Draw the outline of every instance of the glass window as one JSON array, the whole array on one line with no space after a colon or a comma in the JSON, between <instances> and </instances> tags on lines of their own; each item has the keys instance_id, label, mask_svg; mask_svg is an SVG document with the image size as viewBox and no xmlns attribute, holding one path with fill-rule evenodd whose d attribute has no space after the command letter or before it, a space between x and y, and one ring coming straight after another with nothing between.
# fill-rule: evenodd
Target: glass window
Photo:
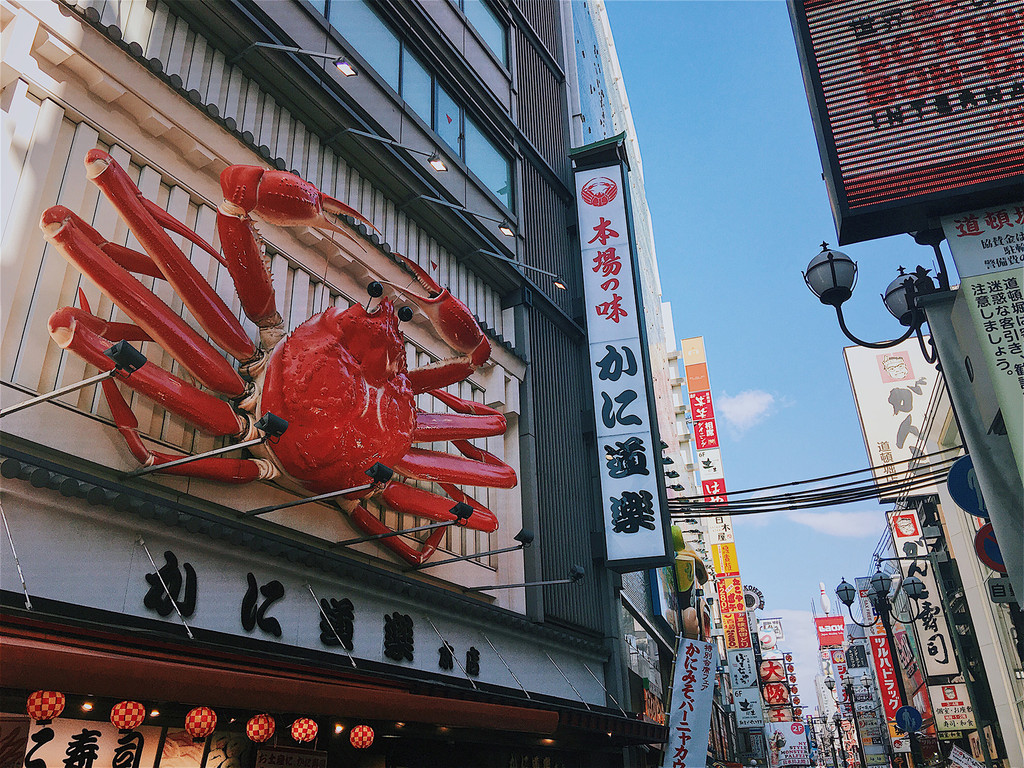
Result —
<instances>
[{"instance_id":1,"label":"glass window","mask_svg":"<svg viewBox=\"0 0 1024 768\"><path fill-rule=\"evenodd\" d=\"M482 0L462 0L463 10L467 18L486 43L500 60L507 66L507 45L506 28L488 4Z\"/></svg>"},{"instance_id":2,"label":"glass window","mask_svg":"<svg viewBox=\"0 0 1024 768\"><path fill-rule=\"evenodd\" d=\"M451 149L454 154L461 157L461 110L458 103L438 84L435 88L435 99L434 130Z\"/></svg>"},{"instance_id":3,"label":"glass window","mask_svg":"<svg viewBox=\"0 0 1024 768\"><path fill-rule=\"evenodd\" d=\"M363 0L331 0L329 11L329 23L351 42L355 49L369 64L395 91L399 90L400 41L396 35L389 29Z\"/></svg>"},{"instance_id":4,"label":"glass window","mask_svg":"<svg viewBox=\"0 0 1024 768\"><path fill-rule=\"evenodd\" d=\"M407 50L403 50L402 86L401 93L403 98L416 114L429 124L431 123L432 87L432 77L428 70Z\"/></svg>"},{"instance_id":5,"label":"glass window","mask_svg":"<svg viewBox=\"0 0 1024 768\"><path fill-rule=\"evenodd\" d=\"M512 168L510 159L494 145L472 120L467 117L465 123L465 158L468 168L511 210L512 208Z\"/></svg>"},{"instance_id":6,"label":"glass window","mask_svg":"<svg viewBox=\"0 0 1024 768\"><path fill-rule=\"evenodd\" d=\"M322 15L326 16L326 0L309 0L310 4Z\"/></svg>"}]
</instances>

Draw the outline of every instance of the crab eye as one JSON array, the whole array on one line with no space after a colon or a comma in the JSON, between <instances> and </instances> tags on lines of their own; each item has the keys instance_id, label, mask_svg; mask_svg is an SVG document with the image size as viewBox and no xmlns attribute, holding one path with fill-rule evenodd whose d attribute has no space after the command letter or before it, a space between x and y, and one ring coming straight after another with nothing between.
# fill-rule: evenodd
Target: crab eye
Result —
<instances>
[{"instance_id":1,"label":"crab eye","mask_svg":"<svg viewBox=\"0 0 1024 768\"><path fill-rule=\"evenodd\" d=\"M383 285L377 281L373 281L368 284L367 288L367 292L370 297L375 298L380 297L384 292Z\"/></svg>"},{"instance_id":2,"label":"crab eye","mask_svg":"<svg viewBox=\"0 0 1024 768\"><path fill-rule=\"evenodd\" d=\"M407 322L411 320L413 316L413 311L409 306L404 306L399 309L397 314L399 320L403 322Z\"/></svg>"}]
</instances>

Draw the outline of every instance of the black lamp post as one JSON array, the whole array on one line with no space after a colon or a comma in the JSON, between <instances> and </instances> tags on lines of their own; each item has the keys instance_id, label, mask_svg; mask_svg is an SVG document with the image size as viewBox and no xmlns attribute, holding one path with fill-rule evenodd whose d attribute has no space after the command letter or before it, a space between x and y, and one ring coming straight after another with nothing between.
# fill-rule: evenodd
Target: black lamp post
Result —
<instances>
[{"instance_id":1,"label":"black lamp post","mask_svg":"<svg viewBox=\"0 0 1024 768\"><path fill-rule=\"evenodd\" d=\"M869 597L873 610L882 624L891 654L895 653L895 643L892 628L893 613L891 600L888 595L892 580L890 575L878 570L870 579ZM873 625L862 623L853 618L851 607L857 596L857 589L844 579L836 589L836 595L846 607L851 620L859 626L868 628ZM915 602L925 595L925 587L922 581L916 577L912 576L903 580L902 589L909 599ZM900 670L896 669L894 664L894 673L901 706L909 704ZM915 735L909 732L911 747L917 762L921 759ZM895 619L905 624L912 623L920 617L920 611L916 615L910 616L907 620Z\"/></svg>"},{"instance_id":2,"label":"black lamp post","mask_svg":"<svg viewBox=\"0 0 1024 768\"><path fill-rule=\"evenodd\" d=\"M881 342L869 342L858 338L847 328L841 307L851 296L857 280L857 265L850 257L840 251L829 249L828 244L823 242L821 251L812 259L803 275L806 284L822 303L835 307L840 327L846 337L860 346L875 349L884 349L898 345L916 333L925 358L930 364L936 361L936 352L925 347L922 331L922 327L926 319L923 311L916 305L916 297L936 292L935 284L924 267L918 266L912 274L905 274L903 267L899 267L899 275L890 283L882 297L887 310L908 329L898 338ZM941 287L947 285L944 268L940 268L940 272L937 276Z\"/></svg>"},{"instance_id":3,"label":"black lamp post","mask_svg":"<svg viewBox=\"0 0 1024 768\"><path fill-rule=\"evenodd\" d=\"M848 675L842 679L843 689L847 698L851 705L852 716L861 764L862 766L866 766L866 760L862 742L857 713L854 692L854 686L853 682ZM836 686L836 682L832 677L828 677L825 682L826 686L832 691L838 707L838 698L834 692ZM866 689L870 686L870 681L866 673L862 678L862 684Z\"/></svg>"},{"instance_id":4,"label":"black lamp post","mask_svg":"<svg viewBox=\"0 0 1024 768\"><path fill-rule=\"evenodd\" d=\"M834 716L833 721L836 731L835 737L838 742L842 761L841 765L845 768L847 768L848 764L847 756L843 742L842 725L842 719L840 714L837 710Z\"/></svg>"}]
</instances>

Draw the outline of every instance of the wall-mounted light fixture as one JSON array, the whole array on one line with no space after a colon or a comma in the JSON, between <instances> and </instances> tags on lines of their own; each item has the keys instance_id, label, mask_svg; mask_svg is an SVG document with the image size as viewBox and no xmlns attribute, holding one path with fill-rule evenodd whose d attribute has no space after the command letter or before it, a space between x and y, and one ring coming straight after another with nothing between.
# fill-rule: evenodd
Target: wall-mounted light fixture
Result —
<instances>
[{"instance_id":1,"label":"wall-mounted light fixture","mask_svg":"<svg viewBox=\"0 0 1024 768\"><path fill-rule=\"evenodd\" d=\"M505 217L499 218L491 216L487 214L472 210L462 205L424 194L420 194L403 203L399 208L404 208L419 200L421 200L464 212L471 215L497 223L499 232L507 237L515 237L515 231L509 219Z\"/></svg>"},{"instance_id":2,"label":"wall-mounted light fixture","mask_svg":"<svg viewBox=\"0 0 1024 768\"><path fill-rule=\"evenodd\" d=\"M328 141L335 139L343 135L350 134L363 137L405 150L409 152L427 157L428 164L437 172L444 172L448 170L447 165L439 151L435 149L430 151L419 149L387 137L353 128L347 128L334 135Z\"/></svg>"},{"instance_id":3,"label":"wall-mounted light fixture","mask_svg":"<svg viewBox=\"0 0 1024 768\"><path fill-rule=\"evenodd\" d=\"M260 437L255 438L238 443L228 445L202 453L183 457L172 461L142 467L126 474L127 477L136 477L216 456L231 451L261 444L271 439L277 438L284 434L288 427L288 421L267 411L253 426L262 433Z\"/></svg>"},{"instance_id":4,"label":"wall-mounted light fixture","mask_svg":"<svg viewBox=\"0 0 1024 768\"><path fill-rule=\"evenodd\" d=\"M529 547L534 540L534 536L533 532L523 528L514 538L520 544L488 551L449 558L443 560L424 563L413 567L411 570L417 571L437 566L460 561L521 550Z\"/></svg>"},{"instance_id":5,"label":"wall-mounted light fixture","mask_svg":"<svg viewBox=\"0 0 1024 768\"><path fill-rule=\"evenodd\" d=\"M258 49L276 50L296 54L300 54L322 59L331 60L340 73L347 77L355 76L358 72L347 58L330 53L307 50L298 47L262 42L253 42L239 53L230 59L228 63L233 65L246 56L251 50Z\"/></svg>"},{"instance_id":6,"label":"wall-mounted light fixture","mask_svg":"<svg viewBox=\"0 0 1024 768\"><path fill-rule=\"evenodd\" d=\"M558 274L536 267L497 253L481 249L476 249L469 255L479 254L495 258L522 269L531 270L544 275L551 277L554 287L560 290L567 290L567 285Z\"/></svg>"},{"instance_id":7,"label":"wall-mounted light fixture","mask_svg":"<svg viewBox=\"0 0 1024 768\"><path fill-rule=\"evenodd\" d=\"M140 369L147 361L146 356L123 340L116 343L104 351L105 355L113 361L114 365L112 369L70 385L60 388L9 407L0 411L0 418L30 407L56 398L110 378L119 373L128 375Z\"/></svg>"},{"instance_id":8,"label":"wall-mounted light fixture","mask_svg":"<svg viewBox=\"0 0 1024 768\"><path fill-rule=\"evenodd\" d=\"M505 589L562 584L570 583L575 584L581 584L585 576L585 570L582 566L576 565L571 565L567 579L561 579L503 585L493 585L463 588L465 592L470 592L489 591Z\"/></svg>"}]
</instances>

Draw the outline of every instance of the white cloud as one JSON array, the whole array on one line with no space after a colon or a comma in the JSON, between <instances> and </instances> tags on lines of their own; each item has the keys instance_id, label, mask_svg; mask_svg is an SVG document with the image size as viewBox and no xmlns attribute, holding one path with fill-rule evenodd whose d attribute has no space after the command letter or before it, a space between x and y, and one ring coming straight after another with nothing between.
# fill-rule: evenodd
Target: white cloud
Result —
<instances>
[{"instance_id":1,"label":"white cloud","mask_svg":"<svg viewBox=\"0 0 1024 768\"><path fill-rule=\"evenodd\" d=\"M739 434L760 423L773 412L776 402L775 397L770 393L760 390L746 390L734 396L729 395L723 391L722 395L718 397L715 404L717 412L723 416L730 427Z\"/></svg>"},{"instance_id":2,"label":"white cloud","mask_svg":"<svg viewBox=\"0 0 1024 768\"><path fill-rule=\"evenodd\" d=\"M807 526L822 534L840 537L857 538L878 537L884 525L884 518L879 511L791 511L784 513L790 521Z\"/></svg>"}]
</instances>

